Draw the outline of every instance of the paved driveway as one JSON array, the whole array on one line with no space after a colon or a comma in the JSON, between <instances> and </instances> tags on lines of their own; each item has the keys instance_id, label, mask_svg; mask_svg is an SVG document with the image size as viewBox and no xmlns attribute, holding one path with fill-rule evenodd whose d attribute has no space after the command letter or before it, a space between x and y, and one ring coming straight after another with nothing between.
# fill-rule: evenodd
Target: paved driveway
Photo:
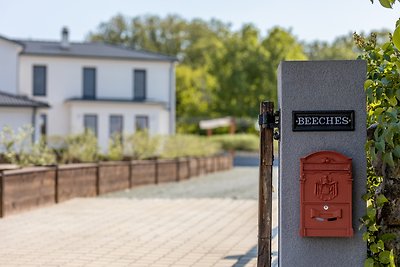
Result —
<instances>
[{"instance_id":1,"label":"paved driveway","mask_svg":"<svg viewBox=\"0 0 400 267\"><path fill-rule=\"evenodd\" d=\"M256 266L257 240L257 202L258 168L235 168L234 170L202 177L179 183L140 187L133 190L115 193L100 198L76 199L46 208L0 219L0 266L155 266L196 266L201 267L216 266L227 267ZM276 237L274 243L276 248Z\"/></svg>"}]
</instances>

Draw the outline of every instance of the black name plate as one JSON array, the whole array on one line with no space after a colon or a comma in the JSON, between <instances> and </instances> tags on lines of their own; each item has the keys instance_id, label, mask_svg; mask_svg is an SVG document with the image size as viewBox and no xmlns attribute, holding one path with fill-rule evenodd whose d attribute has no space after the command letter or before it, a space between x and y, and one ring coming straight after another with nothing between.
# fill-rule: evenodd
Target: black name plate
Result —
<instances>
[{"instance_id":1,"label":"black name plate","mask_svg":"<svg viewBox=\"0 0 400 267\"><path fill-rule=\"evenodd\" d=\"M292 116L292 130L295 131L354 131L354 110L336 110L334 111L293 111Z\"/></svg>"}]
</instances>

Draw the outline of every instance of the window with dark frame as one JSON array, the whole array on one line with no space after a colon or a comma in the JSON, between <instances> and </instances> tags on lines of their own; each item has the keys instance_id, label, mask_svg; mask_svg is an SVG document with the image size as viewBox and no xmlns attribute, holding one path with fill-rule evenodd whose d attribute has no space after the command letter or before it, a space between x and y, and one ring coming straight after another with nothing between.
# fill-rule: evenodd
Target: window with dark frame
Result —
<instances>
[{"instance_id":1,"label":"window with dark frame","mask_svg":"<svg viewBox=\"0 0 400 267\"><path fill-rule=\"evenodd\" d=\"M122 138L123 126L123 116L121 115L110 115L109 127L110 129L110 137L112 137L116 134L120 134Z\"/></svg>"},{"instance_id":2,"label":"window with dark frame","mask_svg":"<svg viewBox=\"0 0 400 267\"><path fill-rule=\"evenodd\" d=\"M91 114L88 114L84 115L84 126L85 132L89 130L93 132L93 133L97 138L97 115Z\"/></svg>"},{"instance_id":3,"label":"window with dark frame","mask_svg":"<svg viewBox=\"0 0 400 267\"><path fill-rule=\"evenodd\" d=\"M40 138L46 138L47 132L47 115L45 114L40 114L39 121Z\"/></svg>"},{"instance_id":4,"label":"window with dark frame","mask_svg":"<svg viewBox=\"0 0 400 267\"><path fill-rule=\"evenodd\" d=\"M33 96L46 96L46 66L33 65Z\"/></svg>"},{"instance_id":5,"label":"window with dark frame","mask_svg":"<svg viewBox=\"0 0 400 267\"><path fill-rule=\"evenodd\" d=\"M136 131L147 130L149 127L149 121L148 116L144 115L139 115L135 117L135 125Z\"/></svg>"},{"instance_id":6,"label":"window with dark frame","mask_svg":"<svg viewBox=\"0 0 400 267\"><path fill-rule=\"evenodd\" d=\"M144 70L134 70L134 99L137 100L145 100L146 98L146 71Z\"/></svg>"},{"instance_id":7,"label":"window with dark frame","mask_svg":"<svg viewBox=\"0 0 400 267\"><path fill-rule=\"evenodd\" d=\"M83 98L86 99L95 99L96 97L96 69L94 68L89 68L85 67L84 69L83 67Z\"/></svg>"}]
</instances>

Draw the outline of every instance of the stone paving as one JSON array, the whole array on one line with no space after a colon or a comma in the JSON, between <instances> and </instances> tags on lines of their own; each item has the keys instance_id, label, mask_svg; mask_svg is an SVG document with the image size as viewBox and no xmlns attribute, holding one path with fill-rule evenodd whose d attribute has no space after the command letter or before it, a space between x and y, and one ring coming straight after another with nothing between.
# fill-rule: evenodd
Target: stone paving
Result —
<instances>
[{"instance_id":1,"label":"stone paving","mask_svg":"<svg viewBox=\"0 0 400 267\"><path fill-rule=\"evenodd\" d=\"M212 198L206 196L189 198L182 193L179 198L173 198L174 193L165 193L165 198L150 198L150 193L154 188L145 186L125 193L125 197L117 198L117 193L104 198L76 199L53 206L0 219L0 266L117 266L160 267L171 266L182 267L186 266L211 267L245 267L256 266L257 244L257 200L243 197L236 193L234 197ZM246 171L252 178L248 178L242 168L219 174L223 182L224 177L239 177L258 180L254 175L255 169ZM132 198L135 190L149 197L141 198ZM206 177L193 179L200 191L201 179L210 179ZM273 244L276 250L276 235L277 231L275 226ZM174 185L158 185L157 189ZM276 254L274 260L276 265Z\"/></svg>"}]
</instances>

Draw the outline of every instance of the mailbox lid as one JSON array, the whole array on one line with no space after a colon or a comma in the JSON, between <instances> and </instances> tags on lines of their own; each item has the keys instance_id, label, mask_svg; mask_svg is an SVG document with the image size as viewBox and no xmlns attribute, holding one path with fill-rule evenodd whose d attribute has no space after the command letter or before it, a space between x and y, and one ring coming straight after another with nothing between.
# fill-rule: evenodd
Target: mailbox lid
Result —
<instances>
[{"instance_id":1,"label":"mailbox lid","mask_svg":"<svg viewBox=\"0 0 400 267\"><path fill-rule=\"evenodd\" d=\"M347 157L342 154L335 151L318 151L307 156L301 159L301 168L303 171L322 170L343 171L351 171L351 164L352 158Z\"/></svg>"}]
</instances>

